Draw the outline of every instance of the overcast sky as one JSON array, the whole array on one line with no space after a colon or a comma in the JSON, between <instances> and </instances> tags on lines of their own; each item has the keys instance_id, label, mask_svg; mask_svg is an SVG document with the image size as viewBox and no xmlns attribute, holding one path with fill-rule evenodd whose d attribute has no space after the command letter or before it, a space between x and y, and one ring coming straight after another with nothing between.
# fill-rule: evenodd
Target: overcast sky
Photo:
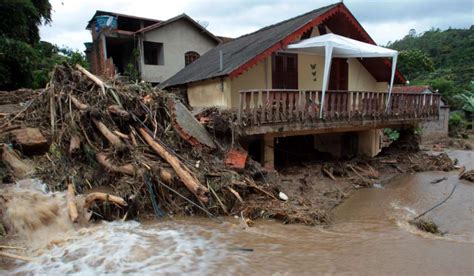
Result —
<instances>
[{"instance_id":1,"label":"overcast sky","mask_svg":"<svg viewBox=\"0 0 474 276\"><path fill-rule=\"evenodd\" d=\"M53 6L52 26L41 26L41 39L54 43L60 46L67 46L74 49L84 50L83 42L91 41L91 35L85 28L87 22L93 15L96 10L103 10L163 20L170 18L182 13L186 13L196 20L209 23L208 28L212 33L223 36L236 37L323 6L337 2L337 0L177 0L170 1L160 0L50 0ZM474 0L345 0L344 2L359 21L372 37L380 45L402 38L413 28L419 33L428 30L432 27L443 29L450 28L467 28L474 24Z\"/></svg>"}]
</instances>

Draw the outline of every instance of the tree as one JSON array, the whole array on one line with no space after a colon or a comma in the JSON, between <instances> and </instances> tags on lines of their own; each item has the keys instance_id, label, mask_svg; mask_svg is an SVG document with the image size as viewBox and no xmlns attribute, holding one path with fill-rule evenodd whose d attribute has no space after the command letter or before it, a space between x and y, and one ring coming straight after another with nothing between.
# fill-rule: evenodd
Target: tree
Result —
<instances>
[{"instance_id":1,"label":"tree","mask_svg":"<svg viewBox=\"0 0 474 276\"><path fill-rule=\"evenodd\" d=\"M0 36L25 42L31 45L39 41L39 26L42 24L49 24L51 21L51 5L48 0L0 0Z\"/></svg>"},{"instance_id":2,"label":"tree","mask_svg":"<svg viewBox=\"0 0 474 276\"><path fill-rule=\"evenodd\" d=\"M405 50L400 52L399 57L398 68L407 78L412 79L416 78L422 74L427 73L434 71L434 66L433 62L429 56L428 56L420 50L416 49L412 50Z\"/></svg>"},{"instance_id":3,"label":"tree","mask_svg":"<svg viewBox=\"0 0 474 276\"><path fill-rule=\"evenodd\" d=\"M29 87L33 79L32 71L37 60L37 55L31 46L24 42L12 39L4 38L0 38L0 90L10 90L22 87Z\"/></svg>"},{"instance_id":4,"label":"tree","mask_svg":"<svg viewBox=\"0 0 474 276\"><path fill-rule=\"evenodd\" d=\"M462 102L462 108L466 113L470 114L474 114L474 80L470 85L470 91L466 91L463 93L457 95L454 97Z\"/></svg>"},{"instance_id":5,"label":"tree","mask_svg":"<svg viewBox=\"0 0 474 276\"><path fill-rule=\"evenodd\" d=\"M38 88L45 87L50 78L50 73L53 69L56 64L67 63L71 65L79 64L87 69L88 65L84 54L73 50L69 48L60 48L57 46L45 41L41 41L36 44L34 49L41 58L38 61L33 71L33 81L30 86L33 88Z\"/></svg>"}]
</instances>

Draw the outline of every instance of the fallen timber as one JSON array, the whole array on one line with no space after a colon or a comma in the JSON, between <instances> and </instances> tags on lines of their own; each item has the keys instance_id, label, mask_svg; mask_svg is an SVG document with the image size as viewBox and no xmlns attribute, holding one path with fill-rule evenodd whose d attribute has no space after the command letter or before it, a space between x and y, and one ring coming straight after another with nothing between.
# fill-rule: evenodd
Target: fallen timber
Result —
<instances>
[{"instance_id":1,"label":"fallen timber","mask_svg":"<svg viewBox=\"0 0 474 276\"><path fill-rule=\"evenodd\" d=\"M183 133L181 122L190 116L176 117L176 104L170 108L170 102L185 102L174 94L152 88L145 84L126 84L118 82L106 82L92 75L83 68L75 69L66 65L55 67L50 83L43 93L34 96L30 105L20 115L14 114L0 119L0 133L9 128L20 127L38 128L48 141L49 147L46 153L26 161L27 152L13 150L8 146L11 142L9 135L0 136L0 142L5 143L2 162L10 166L11 160L34 164L34 170L22 166L18 174L12 169L11 178L17 180L26 177L37 177L47 183L50 191L70 191L69 203L85 199L87 204L80 206L100 214L105 219L132 219L142 214L153 214L152 202L156 202L159 208L168 214L188 214L238 215L250 218L276 218L287 223L324 224L330 220L327 212L336 205L355 187L369 187L379 175L380 166L393 166L397 161L403 171L413 171L424 169L416 163L431 164L428 168L437 168L444 165L424 156L411 156L409 160L404 156L389 157L386 162L358 164L356 160L346 166L329 162L315 172L331 178L331 182L344 181L350 182L349 190L335 190L336 198L326 205L304 202L295 195L289 194L289 200L283 201L278 196L282 188L278 181L268 181L267 172L256 162L246 157L238 170L226 165L226 155L239 147L238 140L239 130L233 130L237 120L235 115L210 109L204 111L196 117L210 117L197 132ZM94 189L106 186L112 189L112 193L94 194ZM214 129L215 137L189 136ZM150 193L145 182L145 175L149 175L149 183L154 186L154 193ZM74 184L73 194L68 181L63 180L69 176ZM74 209L71 203L70 218L76 220ZM217 131L217 124L232 132ZM196 147L196 143L213 139L212 143L204 143ZM178 107L182 116L184 104ZM82 212L77 204L79 217ZM452 169L447 163L445 169ZM185 198L177 196L174 190Z\"/></svg>"}]
</instances>

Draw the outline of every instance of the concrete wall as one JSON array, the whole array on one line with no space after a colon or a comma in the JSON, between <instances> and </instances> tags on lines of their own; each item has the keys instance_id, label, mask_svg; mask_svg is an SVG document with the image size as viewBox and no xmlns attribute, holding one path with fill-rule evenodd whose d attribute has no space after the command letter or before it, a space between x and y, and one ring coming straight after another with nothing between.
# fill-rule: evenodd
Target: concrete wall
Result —
<instances>
[{"instance_id":1,"label":"concrete wall","mask_svg":"<svg viewBox=\"0 0 474 276\"><path fill-rule=\"evenodd\" d=\"M148 32L144 34L143 40L146 41L163 43L164 59L164 65L150 65L144 64L144 58L142 53L140 59L140 66L143 80L150 82L158 83L162 82L175 74L180 70L185 67L185 53L189 51L194 51L201 55L202 55L217 45L217 43L188 22L184 20L179 20L157 29Z\"/></svg>"},{"instance_id":2,"label":"concrete wall","mask_svg":"<svg viewBox=\"0 0 474 276\"><path fill-rule=\"evenodd\" d=\"M348 89L354 91L373 91L388 92L388 82L377 82L375 79L356 58L348 58L349 70L349 74Z\"/></svg>"},{"instance_id":3,"label":"concrete wall","mask_svg":"<svg viewBox=\"0 0 474 276\"><path fill-rule=\"evenodd\" d=\"M358 132L358 154L370 157L373 157L380 153L382 146L382 138L383 130L377 129L369 129L371 130L361 131Z\"/></svg>"},{"instance_id":4,"label":"concrete wall","mask_svg":"<svg viewBox=\"0 0 474 276\"><path fill-rule=\"evenodd\" d=\"M268 57L262 61L258 63L247 71L240 75L236 78L231 81L231 101L229 107L238 108L239 104L239 90L262 89L270 89L272 86L272 78L271 74L272 70L271 65L271 57Z\"/></svg>"},{"instance_id":5,"label":"concrete wall","mask_svg":"<svg viewBox=\"0 0 474 276\"><path fill-rule=\"evenodd\" d=\"M187 92L189 103L192 107L209 107L213 106L220 107L226 107L230 106L230 92L231 94L230 82L228 78L219 78L217 79L212 79L188 85Z\"/></svg>"},{"instance_id":6,"label":"concrete wall","mask_svg":"<svg viewBox=\"0 0 474 276\"><path fill-rule=\"evenodd\" d=\"M422 123L420 125L422 131L421 136L422 142L428 142L440 138L449 136L448 135L449 113L449 107L441 107L439 111L439 120L435 121L430 121Z\"/></svg>"}]
</instances>

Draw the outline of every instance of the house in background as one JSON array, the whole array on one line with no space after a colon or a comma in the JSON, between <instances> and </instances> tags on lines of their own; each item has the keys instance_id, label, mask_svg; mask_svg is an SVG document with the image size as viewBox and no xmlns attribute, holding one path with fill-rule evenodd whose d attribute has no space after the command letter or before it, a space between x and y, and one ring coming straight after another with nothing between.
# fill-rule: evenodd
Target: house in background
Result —
<instances>
[{"instance_id":1,"label":"house in background","mask_svg":"<svg viewBox=\"0 0 474 276\"><path fill-rule=\"evenodd\" d=\"M441 99L438 112L439 120L432 120L420 123L419 126L421 129L421 138L423 142L431 141L448 136L449 127L449 117L450 109L444 99ZM422 94L425 101L431 94L437 94L437 91L434 91L431 86L423 85L418 86L397 86L393 88L393 93L411 94L409 93L418 94Z\"/></svg>"},{"instance_id":2,"label":"house in background","mask_svg":"<svg viewBox=\"0 0 474 276\"><path fill-rule=\"evenodd\" d=\"M389 83L403 84L407 81L392 65L390 60L386 58L360 55L344 56L344 50L359 45L374 55L378 52L389 52L396 56L396 51L376 46L372 39L342 2L323 7L267 27L219 45L160 85L164 89L185 91L190 105L196 109L214 106L235 111L242 128L243 144L253 158L260 160L267 169L273 169L275 164L289 159L296 154L316 154L320 152L328 152L337 156L352 156L356 154L375 156L381 149L381 130L386 127L399 127L412 126L422 121L437 119L440 96L432 93L424 102L422 94L406 93L388 93ZM326 62L327 50L296 52L289 49L289 45L295 45L299 42L313 43L312 39L319 37L323 40L333 38L343 42L337 56L329 55L330 62ZM323 96L322 90L327 90Z\"/></svg>"},{"instance_id":3,"label":"house in background","mask_svg":"<svg viewBox=\"0 0 474 276\"><path fill-rule=\"evenodd\" d=\"M160 83L167 79L219 44L222 41L190 17L185 14L163 21L104 11L96 11L86 28L92 32L92 43L86 43L86 53L90 61L92 72L98 75L113 76L117 73L124 74L130 66L138 71L142 80L156 84Z\"/></svg>"}]
</instances>

